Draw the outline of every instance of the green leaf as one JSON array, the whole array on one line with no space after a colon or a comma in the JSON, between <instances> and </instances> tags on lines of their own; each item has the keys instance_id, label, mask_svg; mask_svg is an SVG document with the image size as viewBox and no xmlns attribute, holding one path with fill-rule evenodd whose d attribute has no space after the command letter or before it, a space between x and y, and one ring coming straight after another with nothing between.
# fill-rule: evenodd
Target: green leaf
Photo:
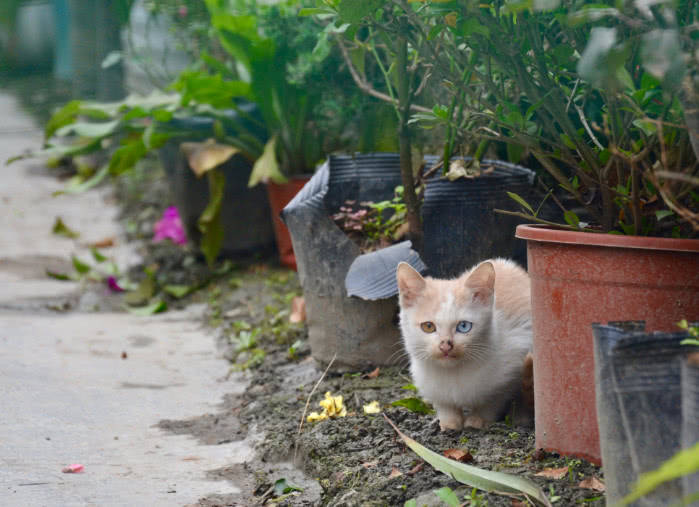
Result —
<instances>
[{"instance_id":1,"label":"green leaf","mask_svg":"<svg viewBox=\"0 0 699 507\"><path fill-rule=\"evenodd\" d=\"M360 23L363 18L372 14L377 9L385 3L385 0L340 0L337 8L340 19L352 24Z\"/></svg>"},{"instance_id":2,"label":"green leaf","mask_svg":"<svg viewBox=\"0 0 699 507\"><path fill-rule=\"evenodd\" d=\"M417 392L417 387L413 384L407 384L403 386L402 385L401 389L415 391L413 392Z\"/></svg>"},{"instance_id":3,"label":"green leaf","mask_svg":"<svg viewBox=\"0 0 699 507\"><path fill-rule=\"evenodd\" d=\"M128 308L128 311L134 315L147 316L166 311L167 309L167 305L165 301L160 300L156 300L156 301L146 306L141 307L137 308Z\"/></svg>"},{"instance_id":4,"label":"green leaf","mask_svg":"<svg viewBox=\"0 0 699 507\"><path fill-rule=\"evenodd\" d=\"M73 100L54 113L47 123L45 129L44 135L47 140L52 137L57 130L69 124L74 122L81 110L82 102L77 100Z\"/></svg>"},{"instance_id":5,"label":"green leaf","mask_svg":"<svg viewBox=\"0 0 699 507\"><path fill-rule=\"evenodd\" d=\"M46 270L46 275L57 280L66 281L74 280L76 278L64 273L61 273L55 272L48 270Z\"/></svg>"},{"instance_id":6,"label":"green leaf","mask_svg":"<svg viewBox=\"0 0 699 507\"><path fill-rule=\"evenodd\" d=\"M659 221L669 216L674 215L674 212L670 210L657 210L655 213L657 220Z\"/></svg>"},{"instance_id":7,"label":"green leaf","mask_svg":"<svg viewBox=\"0 0 699 507\"><path fill-rule=\"evenodd\" d=\"M666 461L656 470L642 474L635 485L630 494L623 498L619 505L623 506L631 503L641 498L652 491L665 482L689 475L699 471L699 443L696 443L693 447L679 451L672 457Z\"/></svg>"},{"instance_id":8,"label":"green leaf","mask_svg":"<svg viewBox=\"0 0 699 507\"><path fill-rule=\"evenodd\" d=\"M288 179L281 173L276 155L276 137L272 137L266 144L262 156L258 158L253 167L248 183L248 187L253 187L261 182L266 183L270 181L277 183L285 183Z\"/></svg>"},{"instance_id":9,"label":"green leaf","mask_svg":"<svg viewBox=\"0 0 699 507\"><path fill-rule=\"evenodd\" d=\"M403 407L413 412L423 414L428 414L435 413L431 406L426 403L422 400L418 398L414 397L406 398L392 402L390 406L399 407Z\"/></svg>"},{"instance_id":10,"label":"green leaf","mask_svg":"<svg viewBox=\"0 0 699 507\"><path fill-rule=\"evenodd\" d=\"M332 15L337 12L329 7L319 7L311 8L307 7L299 10L298 15L302 17L307 16L328 14Z\"/></svg>"},{"instance_id":11,"label":"green leaf","mask_svg":"<svg viewBox=\"0 0 699 507\"><path fill-rule=\"evenodd\" d=\"M520 196L518 194L511 192L508 191L507 193L510 198L514 200L524 208L528 211L529 211L532 216L536 217L536 214L532 207Z\"/></svg>"},{"instance_id":12,"label":"green leaf","mask_svg":"<svg viewBox=\"0 0 699 507\"><path fill-rule=\"evenodd\" d=\"M115 121L97 123L93 122L80 122L72 123L62 127L56 131L56 135L61 136L65 136L73 134L84 137L95 138L102 138L110 135L114 133L120 124L120 120L113 120Z\"/></svg>"},{"instance_id":13,"label":"green leaf","mask_svg":"<svg viewBox=\"0 0 699 507\"><path fill-rule=\"evenodd\" d=\"M163 290L168 294L177 299L184 297L192 291L192 287L187 285L180 285L173 284L169 285L163 286Z\"/></svg>"},{"instance_id":14,"label":"green leaf","mask_svg":"<svg viewBox=\"0 0 699 507\"><path fill-rule=\"evenodd\" d=\"M130 142L116 149L113 154L108 167L108 172L113 175L119 175L133 168L136 163L147 154L147 149L141 137L136 140Z\"/></svg>"},{"instance_id":15,"label":"green leaf","mask_svg":"<svg viewBox=\"0 0 699 507\"><path fill-rule=\"evenodd\" d=\"M207 263L211 268L220 252L223 243L224 231L221 219L221 209L225 188L225 174L219 169L213 169L207 172L207 176L209 185L209 202L199 218L197 224L199 229L202 233L200 244L200 248L206 259Z\"/></svg>"},{"instance_id":16,"label":"green leaf","mask_svg":"<svg viewBox=\"0 0 699 507\"><path fill-rule=\"evenodd\" d=\"M101 69L106 69L115 65L121 62L123 55L121 51L115 51L117 50L109 52L106 57L102 60L101 65Z\"/></svg>"},{"instance_id":17,"label":"green leaf","mask_svg":"<svg viewBox=\"0 0 699 507\"><path fill-rule=\"evenodd\" d=\"M155 293L156 287L154 276L148 272L147 275L139 284L137 288L124 296L125 303L132 306L137 306L145 304L152 298Z\"/></svg>"},{"instance_id":18,"label":"green leaf","mask_svg":"<svg viewBox=\"0 0 699 507\"><path fill-rule=\"evenodd\" d=\"M417 503L415 498L407 500L404 504L404 507L417 507Z\"/></svg>"},{"instance_id":19,"label":"green leaf","mask_svg":"<svg viewBox=\"0 0 699 507\"><path fill-rule=\"evenodd\" d=\"M699 346L699 340L690 338L689 339L685 339L680 342L681 345L688 345L695 346Z\"/></svg>"},{"instance_id":20,"label":"green leaf","mask_svg":"<svg viewBox=\"0 0 699 507\"><path fill-rule=\"evenodd\" d=\"M284 478L276 480L274 486L275 496L279 496L295 491L299 491L300 493L303 489L289 482Z\"/></svg>"},{"instance_id":21,"label":"green leaf","mask_svg":"<svg viewBox=\"0 0 699 507\"><path fill-rule=\"evenodd\" d=\"M580 224L580 222L579 218L574 212L570 210L566 210L564 213L564 220L570 225L574 227L579 228Z\"/></svg>"},{"instance_id":22,"label":"green leaf","mask_svg":"<svg viewBox=\"0 0 699 507\"><path fill-rule=\"evenodd\" d=\"M52 233L58 235L67 237L73 239L79 237L80 234L67 227L60 217L56 217L52 230Z\"/></svg>"},{"instance_id":23,"label":"green leaf","mask_svg":"<svg viewBox=\"0 0 699 507\"><path fill-rule=\"evenodd\" d=\"M101 263L108 259L107 258L107 257L100 253L98 249L94 247L93 246L90 250L92 255L94 259L97 263Z\"/></svg>"},{"instance_id":24,"label":"green leaf","mask_svg":"<svg viewBox=\"0 0 699 507\"><path fill-rule=\"evenodd\" d=\"M447 487L443 487L433 492L446 504L451 507L459 507L461 504L457 496L451 488Z\"/></svg>"},{"instance_id":25,"label":"green leaf","mask_svg":"<svg viewBox=\"0 0 699 507\"><path fill-rule=\"evenodd\" d=\"M53 196L64 194L78 194L96 186L109 174L109 166L105 164L102 168L93 175L87 179L80 176L75 177L70 179L66 185L62 190L54 192Z\"/></svg>"},{"instance_id":26,"label":"green leaf","mask_svg":"<svg viewBox=\"0 0 699 507\"><path fill-rule=\"evenodd\" d=\"M72 263L77 272L84 275L90 271L90 266L82 261L77 257L76 256L72 256Z\"/></svg>"},{"instance_id":27,"label":"green leaf","mask_svg":"<svg viewBox=\"0 0 699 507\"><path fill-rule=\"evenodd\" d=\"M519 476L487 470L455 461L432 451L401 432L389 418L384 416L405 443L409 447L419 456L437 470L466 485L488 492L498 492L525 495L531 500L542 506L551 507L550 503L546 496L536 484L530 480Z\"/></svg>"}]
</instances>

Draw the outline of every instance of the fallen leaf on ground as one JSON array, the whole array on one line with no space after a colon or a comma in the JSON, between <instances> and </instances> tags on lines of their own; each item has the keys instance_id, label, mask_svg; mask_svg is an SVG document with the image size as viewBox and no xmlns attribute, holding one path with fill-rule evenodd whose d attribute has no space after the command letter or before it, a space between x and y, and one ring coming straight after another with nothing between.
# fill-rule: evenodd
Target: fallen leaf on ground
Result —
<instances>
[{"instance_id":1,"label":"fallen leaf on ground","mask_svg":"<svg viewBox=\"0 0 699 507\"><path fill-rule=\"evenodd\" d=\"M362 464L362 467L366 468L366 469L375 467L378 463L378 461L369 461L371 462L366 462Z\"/></svg>"},{"instance_id":2,"label":"fallen leaf on ground","mask_svg":"<svg viewBox=\"0 0 699 507\"><path fill-rule=\"evenodd\" d=\"M72 239L77 238L80 234L71 229L62 221L61 217L56 217L52 230L52 234L59 235Z\"/></svg>"},{"instance_id":3,"label":"fallen leaf on ground","mask_svg":"<svg viewBox=\"0 0 699 507\"><path fill-rule=\"evenodd\" d=\"M113 247L115 244L115 239L112 237L108 237L89 244L90 247L97 248L104 248Z\"/></svg>"},{"instance_id":4,"label":"fallen leaf on ground","mask_svg":"<svg viewBox=\"0 0 699 507\"><path fill-rule=\"evenodd\" d=\"M380 372L380 368L378 367L371 372L365 375L365 378L368 379L373 379L378 377Z\"/></svg>"},{"instance_id":5,"label":"fallen leaf on ground","mask_svg":"<svg viewBox=\"0 0 699 507\"><path fill-rule=\"evenodd\" d=\"M389 478L394 478L403 475L401 471L397 468L394 466L391 471L389 475Z\"/></svg>"},{"instance_id":6,"label":"fallen leaf on ground","mask_svg":"<svg viewBox=\"0 0 699 507\"><path fill-rule=\"evenodd\" d=\"M473 460L473 457L470 452L459 449L448 449L443 452L444 456L451 459L465 463Z\"/></svg>"},{"instance_id":7,"label":"fallen leaf on ground","mask_svg":"<svg viewBox=\"0 0 699 507\"><path fill-rule=\"evenodd\" d=\"M602 492L605 491L605 486L600 480L595 477L590 477L585 479L578 484L578 487L582 488L591 489Z\"/></svg>"},{"instance_id":8,"label":"fallen leaf on ground","mask_svg":"<svg viewBox=\"0 0 699 507\"><path fill-rule=\"evenodd\" d=\"M424 466L424 462L419 462L421 463L416 464L411 470L407 472L407 475L411 475L410 476L414 475L422 470Z\"/></svg>"},{"instance_id":9,"label":"fallen leaf on ground","mask_svg":"<svg viewBox=\"0 0 699 507\"><path fill-rule=\"evenodd\" d=\"M363 405L363 410L364 414L376 414L381 412L381 410L380 405L378 401L373 401L367 405Z\"/></svg>"},{"instance_id":10,"label":"fallen leaf on ground","mask_svg":"<svg viewBox=\"0 0 699 507\"><path fill-rule=\"evenodd\" d=\"M548 468L541 471L535 474L535 476L545 477L552 479L560 479L566 476L569 470L568 467L563 467L561 468Z\"/></svg>"},{"instance_id":11,"label":"fallen leaf on ground","mask_svg":"<svg viewBox=\"0 0 699 507\"><path fill-rule=\"evenodd\" d=\"M84 471L84 465L80 464L72 464L65 467L62 470L63 473L80 473Z\"/></svg>"},{"instance_id":12,"label":"fallen leaf on ground","mask_svg":"<svg viewBox=\"0 0 699 507\"><path fill-rule=\"evenodd\" d=\"M513 507L527 507L529 504L525 502L519 500L513 499L511 505Z\"/></svg>"},{"instance_id":13,"label":"fallen leaf on ground","mask_svg":"<svg viewBox=\"0 0 699 507\"><path fill-rule=\"evenodd\" d=\"M289 317L289 321L292 323L299 323L304 322L306 319L305 298L296 296L292 299L291 306L291 311Z\"/></svg>"},{"instance_id":14,"label":"fallen leaf on ground","mask_svg":"<svg viewBox=\"0 0 699 507\"><path fill-rule=\"evenodd\" d=\"M203 458L196 456L187 456L183 458L182 457L182 461L199 461Z\"/></svg>"}]
</instances>

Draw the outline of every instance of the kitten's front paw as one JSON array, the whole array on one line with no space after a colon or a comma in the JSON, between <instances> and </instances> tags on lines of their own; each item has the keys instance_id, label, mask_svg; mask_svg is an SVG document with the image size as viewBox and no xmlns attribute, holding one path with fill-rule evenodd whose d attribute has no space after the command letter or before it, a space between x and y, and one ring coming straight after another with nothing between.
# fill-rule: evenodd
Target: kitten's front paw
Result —
<instances>
[{"instance_id":1,"label":"kitten's front paw","mask_svg":"<svg viewBox=\"0 0 699 507\"><path fill-rule=\"evenodd\" d=\"M461 430L463 427L463 413L460 408L437 406L436 405L437 415L440 424L440 428L442 431L453 430Z\"/></svg>"},{"instance_id":2,"label":"kitten's front paw","mask_svg":"<svg viewBox=\"0 0 699 507\"><path fill-rule=\"evenodd\" d=\"M475 428L480 429L484 428L487 424L487 423L482 417L472 415L465 418L464 427L471 427Z\"/></svg>"}]
</instances>

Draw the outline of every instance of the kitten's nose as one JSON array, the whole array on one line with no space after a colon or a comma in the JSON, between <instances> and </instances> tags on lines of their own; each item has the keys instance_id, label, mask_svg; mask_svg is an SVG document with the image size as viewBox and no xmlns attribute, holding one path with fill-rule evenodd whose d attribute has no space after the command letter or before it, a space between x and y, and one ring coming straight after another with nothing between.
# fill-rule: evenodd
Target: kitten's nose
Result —
<instances>
[{"instance_id":1,"label":"kitten's nose","mask_svg":"<svg viewBox=\"0 0 699 507\"><path fill-rule=\"evenodd\" d=\"M439 347L440 351L446 354L446 353L450 352L453 348L453 343L450 339L446 341L441 341Z\"/></svg>"}]
</instances>

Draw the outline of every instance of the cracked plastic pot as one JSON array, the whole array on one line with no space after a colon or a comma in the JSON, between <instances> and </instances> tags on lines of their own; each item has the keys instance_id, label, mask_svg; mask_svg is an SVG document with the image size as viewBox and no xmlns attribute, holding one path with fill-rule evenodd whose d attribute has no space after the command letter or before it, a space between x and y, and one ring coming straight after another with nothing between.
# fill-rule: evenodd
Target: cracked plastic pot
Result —
<instances>
[{"instance_id":1,"label":"cracked plastic pot","mask_svg":"<svg viewBox=\"0 0 699 507\"><path fill-rule=\"evenodd\" d=\"M649 333L644 331L645 323L637 322L611 322L606 326L593 324L597 410L603 465L608 504L615 504L626 495L642 473L653 471L682 448L683 405L690 405L684 398L681 377L682 364L689 347L680 344L688 336L686 332L666 333L659 332ZM664 484L632 505L655 506L669 505L691 492L683 492L682 480L674 480Z\"/></svg>"}]
</instances>

